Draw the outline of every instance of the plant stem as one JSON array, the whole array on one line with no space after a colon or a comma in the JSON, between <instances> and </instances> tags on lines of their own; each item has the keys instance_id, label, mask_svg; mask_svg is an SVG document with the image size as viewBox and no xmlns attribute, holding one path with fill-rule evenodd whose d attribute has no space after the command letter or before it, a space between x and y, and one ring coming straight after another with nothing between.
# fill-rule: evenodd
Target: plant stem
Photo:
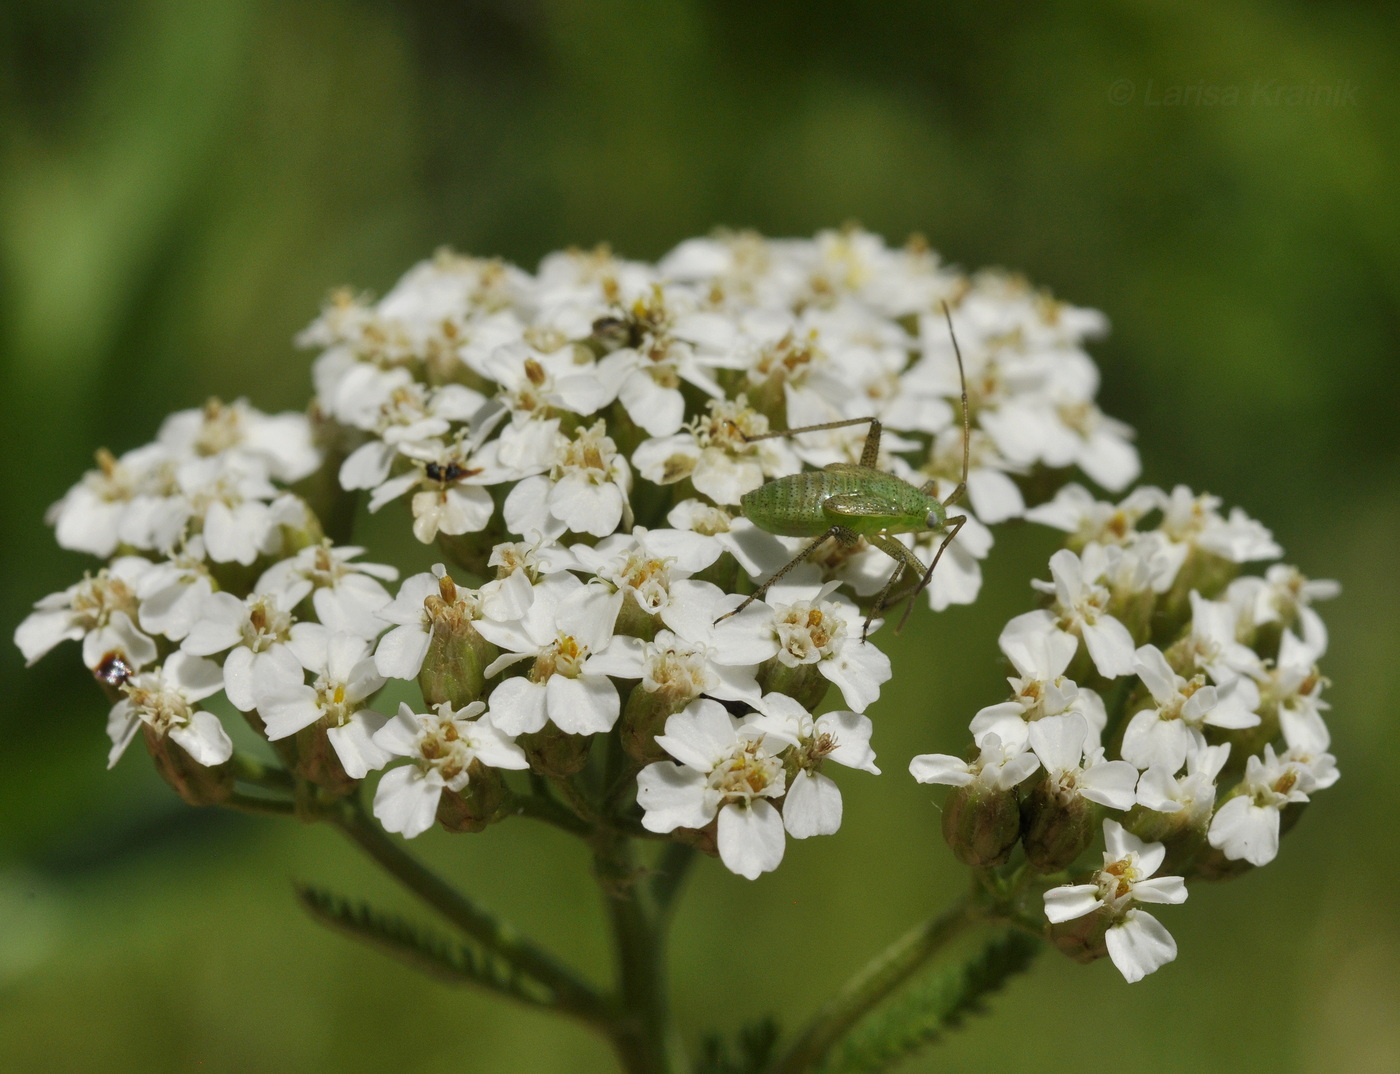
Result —
<instances>
[{"instance_id":1,"label":"plant stem","mask_svg":"<svg viewBox=\"0 0 1400 1074\"><path fill-rule=\"evenodd\" d=\"M620 1015L613 1027L612 1041L625 1070L632 1074L682 1074L690 1068L681 1039L671 1015L666 967L666 928L668 915L658 908L649 882L633 860L630 841L622 834L603 827L595 836L595 875L601 889L616 946Z\"/></svg>"},{"instance_id":2,"label":"plant stem","mask_svg":"<svg viewBox=\"0 0 1400 1074\"><path fill-rule=\"evenodd\" d=\"M406 888L481 945L552 991L554 1008L612 1033L615 1010L608 998L542 948L456 890L412 856L367 816L359 804L343 800L326 817Z\"/></svg>"},{"instance_id":3,"label":"plant stem","mask_svg":"<svg viewBox=\"0 0 1400 1074\"><path fill-rule=\"evenodd\" d=\"M969 926L981 919L981 911L971 896L964 896L944 913L921 924L899 939L864 967L821 1007L791 1045L768 1069L768 1074L797 1074L814 1069L835 1043L863 1017Z\"/></svg>"},{"instance_id":4,"label":"plant stem","mask_svg":"<svg viewBox=\"0 0 1400 1074\"><path fill-rule=\"evenodd\" d=\"M269 816L295 816L297 807L294 802L282 799L265 798L234 792L217 804L224 807L251 814Z\"/></svg>"},{"instance_id":5,"label":"plant stem","mask_svg":"<svg viewBox=\"0 0 1400 1074\"><path fill-rule=\"evenodd\" d=\"M271 790L292 790L294 785L292 774L280 767L268 764L246 753L236 751L230 760L236 780Z\"/></svg>"}]
</instances>

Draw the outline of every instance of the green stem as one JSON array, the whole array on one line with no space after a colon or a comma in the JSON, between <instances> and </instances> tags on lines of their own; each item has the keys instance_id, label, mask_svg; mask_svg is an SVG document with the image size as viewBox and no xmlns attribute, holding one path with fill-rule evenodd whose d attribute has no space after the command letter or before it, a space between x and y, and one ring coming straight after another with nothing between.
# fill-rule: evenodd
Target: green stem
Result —
<instances>
[{"instance_id":1,"label":"green stem","mask_svg":"<svg viewBox=\"0 0 1400 1074\"><path fill-rule=\"evenodd\" d=\"M791 1045L768 1069L768 1074L797 1074L815 1069L831 1048L862 1018L968 927L981 919L981 913L972 896L964 896L944 913L921 924L899 939L864 967L821 1007Z\"/></svg>"},{"instance_id":2,"label":"green stem","mask_svg":"<svg viewBox=\"0 0 1400 1074\"><path fill-rule=\"evenodd\" d=\"M680 1035L671 1015L666 967L666 914L658 909L642 871L635 865L629 840L617 832L600 828L595 839L595 876L602 891L616 947L621 1013L612 1030L612 1041L627 1074L682 1074L690 1068Z\"/></svg>"},{"instance_id":3,"label":"green stem","mask_svg":"<svg viewBox=\"0 0 1400 1074\"><path fill-rule=\"evenodd\" d=\"M291 791L295 785L291 773L280 767L268 764L248 754L235 751L230 761L236 780L271 790Z\"/></svg>"},{"instance_id":4,"label":"green stem","mask_svg":"<svg viewBox=\"0 0 1400 1074\"><path fill-rule=\"evenodd\" d=\"M327 817L401 884L477 942L553 992L555 1008L611 1033L615 1011L608 998L543 949L457 891L411 855L365 814L360 804L342 801Z\"/></svg>"},{"instance_id":5,"label":"green stem","mask_svg":"<svg viewBox=\"0 0 1400 1074\"><path fill-rule=\"evenodd\" d=\"M265 798L234 792L218 803L223 807L250 814L268 816L296 816L296 804L289 800Z\"/></svg>"},{"instance_id":6,"label":"green stem","mask_svg":"<svg viewBox=\"0 0 1400 1074\"><path fill-rule=\"evenodd\" d=\"M507 812L545 822L569 833L587 839L593 830L573 812L566 808L547 793L543 795L517 795L512 797L505 806Z\"/></svg>"}]
</instances>

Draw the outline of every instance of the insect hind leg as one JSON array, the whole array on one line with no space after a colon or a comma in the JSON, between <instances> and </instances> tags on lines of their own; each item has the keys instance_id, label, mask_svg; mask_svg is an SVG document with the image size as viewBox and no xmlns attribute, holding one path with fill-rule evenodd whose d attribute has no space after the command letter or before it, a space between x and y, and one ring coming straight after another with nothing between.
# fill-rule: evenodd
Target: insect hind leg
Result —
<instances>
[{"instance_id":1,"label":"insect hind leg","mask_svg":"<svg viewBox=\"0 0 1400 1074\"><path fill-rule=\"evenodd\" d=\"M814 539L792 559L772 575L733 609L713 620L715 625L739 613L764 594L796 566L808 558L824 543L830 539L835 539L844 544L853 544L858 538L854 532L840 525L835 525Z\"/></svg>"}]
</instances>

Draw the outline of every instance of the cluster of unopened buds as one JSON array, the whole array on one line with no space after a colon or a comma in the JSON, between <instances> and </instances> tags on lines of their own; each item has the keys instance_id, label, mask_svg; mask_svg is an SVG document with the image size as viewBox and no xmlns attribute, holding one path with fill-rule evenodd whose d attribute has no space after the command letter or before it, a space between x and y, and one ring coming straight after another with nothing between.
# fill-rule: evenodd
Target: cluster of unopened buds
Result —
<instances>
[{"instance_id":1,"label":"cluster of unopened buds","mask_svg":"<svg viewBox=\"0 0 1400 1074\"><path fill-rule=\"evenodd\" d=\"M1073 469L1118 494L1139 476L1130 429L1097 409L1097 369L1082 346L1105 322L1004 274L962 275L914 240L900 249L850 228L795 242L734 233L685 242L655 265L622 260L604 249L549 255L534 275L501 262L442 254L415 267L379 302L338 293L300 340L318 352L308 413L266 416L242 401L172 414L151 445L108 455L51 510L59 545L106 561L76 584L39 602L14 637L30 663L69 639L109 696L112 765L139 734L162 775L192 804L240 802L247 773L225 724L238 713L273 746L305 809L352 796L374 779L373 814L389 832L477 831L544 797L579 822L690 844L751 879L780 865L786 840L837 832L843 813L834 765L876 773L870 712L892 670L868 616L904 597L942 608L975 600L994 525L1022 518L1066 531L1038 608L1010 621L999 642L1013 669L1010 698L975 714L969 752L915 757L914 778L953 786L941 816L947 842L1017 922L1085 960L1106 954L1133 981L1174 957L1172 937L1137 904L1182 902L1187 878L1218 879L1269 862L1308 795L1335 782L1318 670L1327 635L1311 603L1337 591L1279 564L1254 577L1239 567L1282 554L1264 527L1207 496L1142 487L1109 504L1069 480ZM824 544L745 515L744 498L783 476L863 463L949 504L966 518L944 549L952 518ZM438 548L439 565L404 578L347 541L358 506L406 511L414 538ZM942 554L923 588L908 570L890 592L890 572ZM395 679L420 693L390 707Z\"/></svg>"}]
</instances>

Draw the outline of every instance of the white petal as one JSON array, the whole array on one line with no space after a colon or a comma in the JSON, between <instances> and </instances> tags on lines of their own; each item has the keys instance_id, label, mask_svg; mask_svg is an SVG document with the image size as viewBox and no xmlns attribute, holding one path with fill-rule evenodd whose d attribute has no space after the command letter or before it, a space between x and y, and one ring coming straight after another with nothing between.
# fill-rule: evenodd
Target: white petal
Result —
<instances>
[{"instance_id":1,"label":"white petal","mask_svg":"<svg viewBox=\"0 0 1400 1074\"><path fill-rule=\"evenodd\" d=\"M1177 952L1175 941L1167 931L1151 914L1131 908L1121 921L1108 929L1105 939L1112 961L1129 983L1135 982L1176 958Z\"/></svg>"},{"instance_id":2,"label":"white petal","mask_svg":"<svg viewBox=\"0 0 1400 1074\"><path fill-rule=\"evenodd\" d=\"M1243 859L1256 866L1268 864L1277 854L1279 843L1279 813L1276 809L1256 806L1246 794L1224 802L1212 820L1208 834L1209 844L1223 851L1228 858L1235 860Z\"/></svg>"},{"instance_id":3,"label":"white petal","mask_svg":"<svg viewBox=\"0 0 1400 1074\"><path fill-rule=\"evenodd\" d=\"M198 763L207 767L224 763L232 756L233 744L215 715L204 710L196 710L191 714L188 725L181 727L172 727L168 735Z\"/></svg>"},{"instance_id":4,"label":"white petal","mask_svg":"<svg viewBox=\"0 0 1400 1074\"><path fill-rule=\"evenodd\" d=\"M944 784L955 786L964 786L972 782L973 777L966 762L960 758L949 755L928 754L916 756L911 761L909 767L910 773L917 782Z\"/></svg>"},{"instance_id":5,"label":"white petal","mask_svg":"<svg viewBox=\"0 0 1400 1074\"><path fill-rule=\"evenodd\" d=\"M387 678L411 680L417 678L430 645L431 637L430 632L417 622L396 627L380 639L374 658L379 673Z\"/></svg>"},{"instance_id":6,"label":"white petal","mask_svg":"<svg viewBox=\"0 0 1400 1074\"><path fill-rule=\"evenodd\" d=\"M1068 885L1052 888L1044 892L1045 913L1048 920L1054 923L1058 923L1079 918L1095 910L1102 904L1098 896L1098 887L1094 884L1083 884L1079 885Z\"/></svg>"},{"instance_id":7,"label":"white petal","mask_svg":"<svg viewBox=\"0 0 1400 1074\"><path fill-rule=\"evenodd\" d=\"M539 731L544 727L548 719L547 700L547 688L545 684L532 682L522 677L511 677L499 683L490 695L490 710L492 722L505 733L512 736Z\"/></svg>"},{"instance_id":8,"label":"white petal","mask_svg":"<svg viewBox=\"0 0 1400 1074\"><path fill-rule=\"evenodd\" d=\"M574 679L559 674L552 676L547 683L547 711L556 726L569 733L586 734L604 733L610 730L617 720L620 709L619 697L615 686L607 676L583 674Z\"/></svg>"},{"instance_id":9,"label":"white petal","mask_svg":"<svg viewBox=\"0 0 1400 1074\"><path fill-rule=\"evenodd\" d=\"M700 772L663 760L649 765L638 775L637 803L646 811L641 823L648 831L668 832L677 827L702 828L714 817L714 806L705 799L706 779Z\"/></svg>"},{"instance_id":10,"label":"white petal","mask_svg":"<svg viewBox=\"0 0 1400 1074\"><path fill-rule=\"evenodd\" d=\"M1102 616L1093 624L1085 623L1082 628L1085 643L1097 669L1106 679L1131 674L1134 666L1134 644L1131 634L1121 622L1111 616Z\"/></svg>"},{"instance_id":11,"label":"white petal","mask_svg":"<svg viewBox=\"0 0 1400 1074\"><path fill-rule=\"evenodd\" d=\"M372 736L386 724L386 717L376 712L364 710L352 715L344 725L328 728L327 736L346 774L353 779L362 779L372 770L380 769L392 759L393 754L376 743Z\"/></svg>"},{"instance_id":12,"label":"white petal","mask_svg":"<svg viewBox=\"0 0 1400 1074\"><path fill-rule=\"evenodd\" d=\"M842 801L839 789L833 780L819 773L805 771L799 771L793 780L783 801L783 824L789 834L799 839L817 835L834 834L839 828L842 817Z\"/></svg>"},{"instance_id":13,"label":"white petal","mask_svg":"<svg viewBox=\"0 0 1400 1074\"><path fill-rule=\"evenodd\" d=\"M385 774L377 787L373 803L373 812L387 831L400 833L410 839L433 827L442 790L442 784L428 779L415 765L407 765L392 770Z\"/></svg>"},{"instance_id":14,"label":"white petal","mask_svg":"<svg viewBox=\"0 0 1400 1074\"><path fill-rule=\"evenodd\" d=\"M746 806L739 803L729 803L720 810L717 835L721 861L733 872L752 880L765 872L775 869L781 862L785 848L785 836L782 818L774 807L765 800L756 800Z\"/></svg>"}]
</instances>

